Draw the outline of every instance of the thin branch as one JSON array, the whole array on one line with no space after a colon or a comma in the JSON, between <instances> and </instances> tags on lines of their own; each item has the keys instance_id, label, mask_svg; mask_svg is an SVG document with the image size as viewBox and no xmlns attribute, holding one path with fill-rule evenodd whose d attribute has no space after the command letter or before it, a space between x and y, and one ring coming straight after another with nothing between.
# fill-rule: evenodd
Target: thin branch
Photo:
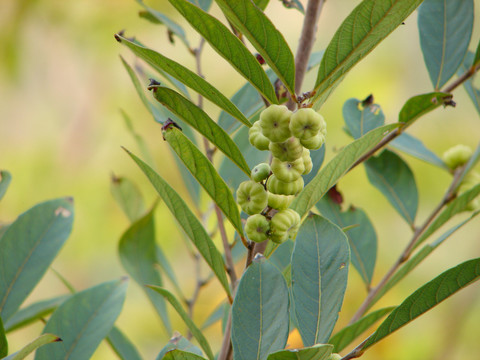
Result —
<instances>
[{"instance_id":1,"label":"thin branch","mask_svg":"<svg viewBox=\"0 0 480 360\"><path fill-rule=\"evenodd\" d=\"M362 349L365 344L369 339L372 335L371 334L368 338L363 341L348 354L340 359L343 360L348 360L360 357L363 353L364 352Z\"/></svg>"},{"instance_id":2,"label":"thin branch","mask_svg":"<svg viewBox=\"0 0 480 360\"><path fill-rule=\"evenodd\" d=\"M480 68L480 63L475 66L473 66L470 68L463 74L454 81L448 86L444 89L441 91L446 93L450 93L460 85L462 84L476 73Z\"/></svg>"},{"instance_id":3,"label":"thin branch","mask_svg":"<svg viewBox=\"0 0 480 360\"><path fill-rule=\"evenodd\" d=\"M230 311L227 322L225 328L225 333L222 342L221 348L218 356L218 360L228 360L233 358L233 352L231 340L231 326L232 316L231 311Z\"/></svg>"}]
</instances>

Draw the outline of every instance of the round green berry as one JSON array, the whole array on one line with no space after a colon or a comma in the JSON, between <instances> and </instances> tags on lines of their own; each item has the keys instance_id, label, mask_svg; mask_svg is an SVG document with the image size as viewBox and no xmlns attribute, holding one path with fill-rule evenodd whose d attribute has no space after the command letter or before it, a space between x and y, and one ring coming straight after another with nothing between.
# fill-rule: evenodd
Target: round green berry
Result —
<instances>
[{"instance_id":1,"label":"round green berry","mask_svg":"<svg viewBox=\"0 0 480 360\"><path fill-rule=\"evenodd\" d=\"M257 214L261 212L267 206L268 200L268 196L266 191L261 184L251 180L245 181L240 184L237 190L237 201L240 206L244 212L250 215Z\"/></svg>"},{"instance_id":2,"label":"round green berry","mask_svg":"<svg viewBox=\"0 0 480 360\"><path fill-rule=\"evenodd\" d=\"M310 151L306 148L304 148L302 156L302 158L304 165L305 171L304 169L303 175L310 173L313 167L312 158L311 160Z\"/></svg>"},{"instance_id":3,"label":"round green berry","mask_svg":"<svg viewBox=\"0 0 480 360\"><path fill-rule=\"evenodd\" d=\"M252 126L249 130L249 142L255 147L260 150L268 150L269 148L270 140L266 137L263 135L259 120L252 125Z\"/></svg>"},{"instance_id":4,"label":"round green berry","mask_svg":"<svg viewBox=\"0 0 480 360\"><path fill-rule=\"evenodd\" d=\"M282 105L271 105L263 111L260 115L260 126L261 126L263 135L267 137L270 141L275 142L282 142L287 140L291 135L289 127L291 112L286 106Z\"/></svg>"},{"instance_id":5,"label":"round green berry","mask_svg":"<svg viewBox=\"0 0 480 360\"><path fill-rule=\"evenodd\" d=\"M294 239L298 231L300 224L301 219L298 213L291 209L287 209L277 212L272 218L270 224L270 237L272 241L278 243L282 243L289 238Z\"/></svg>"},{"instance_id":6,"label":"round green berry","mask_svg":"<svg viewBox=\"0 0 480 360\"><path fill-rule=\"evenodd\" d=\"M291 131L292 135L300 139L309 139L317 135L322 129L326 128L326 124L322 116L314 110L310 108L299 108L296 112L292 114L289 127Z\"/></svg>"},{"instance_id":7,"label":"round green berry","mask_svg":"<svg viewBox=\"0 0 480 360\"><path fill-rule=\"evenodd\" d=\"M295 195L302 190L304 185L304 181L302 177L300 177L296 180L292 182L284 182L280 180L274 175L272 174L269 178L267 182L267 187L268 191L274 194L287 195Z\"/></svg>"},{"instance_id":8,"label":"round green berry","mask_svg":"<svg viewBox=\"0 0 480 360\"><path fill-rule=\"evenodd\" d=\"M291 137L284 142L276 143L274 142L270 143L269 148L273 156L277 158L282 161L293 161L301 157L303 153L303 147L299 139L295 138L296 137Z\"/></svg>"},{"instance_id":9,"label":"round green berry","mask_svg":"<svg viewBox=\"0 0 480 360\"><path fill-rule=\"evenodd\" d=\"M286 195L276 194L269 192L268 193L268 206L272 208L273 209L279 210L283 210L288 208L295 198L295 195Z\"/></svg>"},{"instance_id":10,"label":"round green berry","mask_svg":"<svg viewBox=\"0 0 480 360\"><path fill-rule=\"evenodd\" d=\"M246 222L244 230L247 236L251 241L258 242L262 242L268 239L268 232L270 228L270 224L268 220L264 216L260 214L256 214L249 217Z\"/></svg>"},{"instance_id":11,"label":"round green berry","mask_svg":"<svg viewBox=\"0 0 480 360\"><path fill-rule=\"evenodd\" d=\"M257 165L253 168L251 172L251 179L257 182L261 182L269 176L271 169L270 170L270 165L266 163L262 163Z\"/></svg>"},{"instance_id":12,"label":"round green berry","mask_svg":"<svg viewBox=\"0 0 480 360\"><path fill-rule=\"evenodd\" d=\"M343 357L337 353L333 353L333 355L332 353L328 359L329 360L339 360Z\"/></svg>"},{"instance_id":13,"label":"round green berry","mask_svg":"<svg viewBox=\"0 0 480 360\"><path fill-rule=\"evenodd\" d=\"M468 146L459 144L447 150L443 155L443 159L446 164L450 169L454 169L459 166L463 165L469 160L472 155L472 149Z\"/></svg>"},{"instance_id":14,"label":"round green berry","mask_svg":"<svg viewBox=\"0 0 480 360\"><path fill-rule=\"evenodd\" d=\"M302 157L293 161L289 161L283 162L277 158L273 158L271 166L272 171L275 176L281 181L290 183L298 179L303 173L305 169L303 158Z\"/></svg>"},{"instance_id":15,"label":"round green berry","mask_svg":"<svg viewBox=\"0 0 480 360\"><path fill-rule=\"evenodd\" d=\"M312 150L316 150L320 148L323 144L325 141L325 135L321 132L320 131L317 135L311 138L307 139L301 139L300 142L305 148Z\"/></svg>"}]
</instances>

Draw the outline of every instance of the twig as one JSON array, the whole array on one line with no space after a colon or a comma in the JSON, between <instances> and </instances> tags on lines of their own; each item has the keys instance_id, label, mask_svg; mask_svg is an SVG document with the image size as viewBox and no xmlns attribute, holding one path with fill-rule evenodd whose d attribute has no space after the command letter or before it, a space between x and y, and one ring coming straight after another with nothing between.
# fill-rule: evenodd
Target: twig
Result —
<instances>
[{"instance_id":1,"label":"twig","mask_svg":"<svg viewBox=\"0 0 480 360\"><path fill-rule=\"evenodd\" d=\"M476 73L480 68L480 63L475 66L470 67L468 70L454 81L451 84L441 91L446 93L450 93L460 85L462 84Z\"/></svg>"},{"instance_id":2,"label":"twig","mask_svg":"<svg viewBox=\"0 0 480 360\"><path fill-rule=\"evenodd\" d=\"M369 339L372 335L371 334L368 338L363 341L348 354L340 359L343 360L348 360L360 357L363 353L364 352L362 349L365 344Z\"/></svg>"},{"instance_id":3,"label":"twig","mask_svg":"<svg viewBox=\"0 0 480 360\"><path fill-rule=\"evenodd\" d=\"M194 291L191 298L186 301L188 309L188 314L190 318L193 318L194 310L195 305L199 295L201 288L208 282L201 279L201 270L200 272L201 259L200 254L196 253L194 255L196 279L196 283ZM193 335L189 329L187 335L187 339L190 340Z\"/></svg>"},{"instance_id":4,"label":"twig","mask_svg":"<svg viewBox=\"0 0 480 360\"><path fill-rule=\"evenodd\" d=\"M427 228L432 223L443 208L446 205L454 198L456 188L465 168L464 166L456 169L453 179L443 198L420 227L415 232L412 238L400 256L376 286L370 290L366 298L348 324L351 324L359 320L364 313L370 308L379 292L384 288L387 283L403 263L404 263L408 260L416 246L418 241Z\"/></svg>"},{"instance_id":5,"label":"twig","mask_svg":"<svg viewBox=\"0 0 480 360\"><path fill-rule=\"evenodd\" d=\"M227 322L225 328L225 333L222 342L221 348L218 356L218 360L228 360L232 358L233 358L233 352L231 340L231 326L232 316L231 311L230 311Z\"/></svg>"}]
</instances>

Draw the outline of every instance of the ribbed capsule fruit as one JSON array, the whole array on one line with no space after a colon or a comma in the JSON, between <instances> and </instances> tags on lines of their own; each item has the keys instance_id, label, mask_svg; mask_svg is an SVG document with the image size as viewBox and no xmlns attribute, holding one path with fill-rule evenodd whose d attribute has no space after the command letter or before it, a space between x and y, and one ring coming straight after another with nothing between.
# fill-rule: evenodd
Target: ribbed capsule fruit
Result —
<instances>
[{"instance_id":1,"label":"ribbed capsule fruit","mask_svg":"<svg viewBox=\"0 0 480 360\"><path fill-rule=\"evenodd\" d=\"M298 213L291 209L286 209L278 212L273 216L270 222L270 237L272 241L277 243L281 243L285 242L289 238L293 239L295 238L299 228L301 219Z\"/></svg>"},{"instance_id":2,"label":"ribbed capsule fruit","mask_svg":"<svg viewBox=\"0 0 480 360\"><path fill-rule=\"evenodd\" d=\"M267 137L270 141L275 142L282 142L287 140L291 135L290 128L289 130L290 117L292 113L286 106L282 105L272 105L261 112L259 121L262 131L263 135Z\"/></svg>"},{"instance_id":3,"label":"ribbed capsule fruit","mask_svg":"<svg viewBox=\"0 0 480 360\"><path fill-rule=\"evenodd\" d=\"M270 227L270 223L263 215L259 214L254 214L256 215L248 216L244 229L247 236L251 241L258 242L262 242L268 239L268 234Z\"/></svg>"},{"instance_id":4,"label":"ribbed capsule fruit","mask_svg":"<svg viewBox=\"0 0 480 360\"><path fill-rule=\"evenodd\" d=\"M269 148L270 140L266 137L263 135L259 120L252 125L252 126L249 130L249 141L253 146L259 150L268 150Z\"/></svg>"},{"instance_id":5,"label":"ribbed capsule fruit","mask_svg":"<svg viewBox=\"0 0 480 360\"><path fill-rule=\"evenodd\" d=\"M447 150L443 155L443 159L446 164L450 169L454 169L459 166L463 165L469 160L472 155L472 149L468 146L461 144L459 144Z\"/></svg>"},{"instance_id":6,"label":"ribbed capsule fruit","mask_svg":"<svg viewBox=\"0 0 480 360\"><path fill-rule=\"evenodd\" d=\"M316 150L320 148L323 145L325 141L325 135L321 132L320 131L317 135L311 138L307 139L301 139L300 142L305 148L312 150Z\"/></svg>"},{"instance_id":7,"label":"ribbed capsule fruit","mask_svg":"<svg viewBox=\"0 0 480 360\"><path fill-rule=\"evenodd\" d=\"M295 195L287 195L275 194L268 191L268 206L272 208L273 209L279 210L283 210L288 208L295 198Z\"/></svg>"},{"instance_id":8,"label":"ribbed capsule fruit","mask_svg":"<svg viewBox=\"0 0 480 360\"><path fill-rule=\"evenodd\" d=\"M303 173L305 169L304 162L303 158L301 157L293 161L282 161L277 158L273 158L271 166L271 169L274 175L281 181L290 183L297 180Z\"/></svg>"},{"instance_id":9,"label":"ribbed capsule fruit","mask_svg":"<svg viewBox=\"0 0 480 360\"><path fill-rule=\"evenodd\" d=\"M271 142L269 146L269 149L274 157L282 161L293 161L301 157L303 153L303 147L299 139L293 137L289 137L286 141L278 143Z\"/></svg>"},{"instance_id":10,"label":"ribbed capsule fruit","mask_svg":"<svg viewBox=\"0 0 480 360\"><path fill-rule=\"evenodd\" d=\"M305 147L302 154L302 158L304 165L304 170L303 175L309 174L311 171L313 167L312 158L311 160L310 151L306 148Z\"/></svg>"},{"instance_id":11,"label":"ribbed capsule fruit","mask_svg":"<svg viewBox=\"0 0 480 360\"><path fill-rule=\"evenodd\" d=\"M260 182L267 178L271 172L271 168L269 164L265 163L260 163L253 168L251 172L251 179L257 182Z\"/></svg>"},{"instance_id":12,"label":"ribbed capsule fruit","mask_svg":"<svg viewBox=\"0 0 480 360\"><path fill-rule=\"evenodd\" d=\"M268 178L266 186L268 191L275 194L286 195L295 195L303 189L304 185L304 181L302 177L300 177L296 180L292 182L284 182L280 180L273 174Z\"/></svg>"},{"instance_id":13,"label":"ribbed capsule fruit","mask_svg":"<svg viewBox=\"0 0 480 360\"><path fill-rule=\"evenodd\" d=\"M268 202L268 197L267 193L265 189L261 184L251 180L248 181L245 181L240 184L237 190L237 201L240 206L244 212L250 215L259 214L267 206Z\"/></svg>"},{"instance_id":14,"label":"ribbed capsule fruit","mask_svg":"<svg viewBox=\"0 0 480 360\"><path fill-rule=\"evenodd\" d=\"M292 134L294 136L297 138L306 140L311 138L317 135L322 129L326 128L326 124L322 116L314 110L310 108L301 108L292 114L289 127Z\"/></svg>"}]
</instances>

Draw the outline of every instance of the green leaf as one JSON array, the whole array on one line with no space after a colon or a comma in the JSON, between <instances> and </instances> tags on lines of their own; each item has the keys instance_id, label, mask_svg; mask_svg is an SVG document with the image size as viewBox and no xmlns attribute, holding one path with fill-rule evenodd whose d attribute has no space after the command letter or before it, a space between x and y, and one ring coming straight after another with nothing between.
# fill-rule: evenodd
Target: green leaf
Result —
<instances>
[{"instance_id":1,"label":"green leaf","mask_svg":"<svg viewBox=\"0 0 480 360\"><path fill-rule=\"evenodd\" d=\"M201 356L203 355L200 349L192 344L190 341L185 338L179 333L175 332L173 336L165 347L161 351L157 356L156 360L162 360L167 353L171 351L176 349L195 354Z\"/></svg>"},{"instance_id":2,"label":"green leaf","mask_svg":"<svg viewBox=\"0 0 480 360\"><path fill-rule=\"evenodd\" d=\"M162 286L163 284L161 277L156 268L157 259L155 237L154 207L150 212L132 224L122 236L120 240L118 249L122 265L129 275L145 290L146 294L160 317L168 334L172 331L169 317L164 299L150 289L144 287L145 284L157 285Z\"/></svg>"},{"instance_id":3,"label":"green leaf","mask_svg":"<svg viewBox=\"0 0 480 360\"><path fill-rule=\"evenodd\" d=\"M315 86L316 95L312 100L314 107L318 109L350 69L371 51L412 13L423 0L388 0L384 1L372 0L364 0L351 12L338 29L327 47L319 69Z\"/></svg>"},{"instance_id":4,"label":"green leaf","mask_svg":"<svg viewBox=\"0 0 480 360\"><path fill-rule=\"evenodd\" d=\"M310 150L310 155L312 162L312 170L309 174L305 175L303 175L304 183L306 185L315 177L322 165L325 157L325 144L323 144L320 149L316 150Z\"/></svg>"},{"instance_id":5,"label":"green leaf","mask_svg":"<svg viewBox=\"0 0 480 360\"><path fill-rule=\"evenodd\" d=\"M42 346L53 343L58 342L64 341L57 336L52 334L43 334L25 346L19 351L9 356L2 359L3 360L22 360L26 358L30 354L34 351Z\"/></svg>"},{"instance_id":6,"label":"green leaf","mask_svg":"<svg viewBox=\"0 0 480 360\"><path fill-rule=\"evenodd\" d=\"M176 128L170 127L163 131L164 138L170 145L192 174L222 211L239 233L243 233L243 230L238 207L232 193L224 181L217 172L215 168L212 164L188 138L184 136L182 132Z\"/></svg>"},{"instance_id":7,"label":"green leaf","mask_svg":"<svg viewBox=\"0 0 480 360\"><path fill-rule=\"evenodd\" d=\"M389 146L406 153L417 158L426 162L447 170L448 168L441 158L440 159L437 155L427 148L425 146L422 141L415 137L405 132L390 142Z\"/></svg>"},{"instance_id":8,"label":"green leaf","mask_svg":"<svg viewBox=\"0 0 480 360\"><path fill-rule=\"evenodd\" d=\"M5 328L6 332L9 332L25 326L34 322L35 321L43 319L45 316L51 313L60 305L71 296L69 295L62 295L51 299L39 301L32 304L24 308L19 310L12 315L5 323Z\"/></svg>"},{"instance_id":9,"label":"green leaf","mask_svg":"<svg viewBox=\"0 0 480 360\"><path fill-rule=\"evenodd\" d=\"M156 248L156 259L157 263L160 267L163 272L163 274L165 274L172 284L177 292L180 296L180 297L184 297L182 291L179 286L179 283L176 277L172 267L170 263L164 253L161 247L157 245Z\"/></svg>"},{"instance_id":10,"label":"green leaf","mask_svg":"<svg viewBox=\"0 0 480 360\"><path fill-rule=\"evenodd\" d=\"M468 218L447 231L434 242L431 244L427 244L406 262L403 265L388 281L371 301L370 308L385 294L399 282L415 268L442 243L452 235L452 234L479 214L478 211Z\"/></svg>"},{"instance_id":11,"label":"green leaf","mask_svg":"<svg viewBox=\"0 0 480 360\"><path fill-rule=\"evenodd\" d=\"M420 6L418 12L418 25L422 52L434 89L439 90L453 76L463 60L468 48L472 34L473 26L474 0L453 1L437 0L424 0Z\"/></svg>"},{"instance_id":12,"label":"green leaf","mask_svg":"<svg viewBox=\"0 0 480 360\"><path fill-rule=\"evenodd\" d=\"M254 5L251 0L239 0L235 1L221 0L215 0L225 15L233 24L236 28L240 30L260 54L282 82L291 94L295 94L295 64L294 57L288 45L283 36L274 25L261 9Z\"/></svg>"},{"instance_id":13,"label":"green leaf","mask_svg":"<svg viewBox=\"0 0 480 360\"><path fill-rule=\"evenodd\" d=\"M347 283L350 252L346 235L335 225L326 219L311 213L304 222L297 236L292 257L292 290L298 329L304 345L309 346L320 343L326 343L330 337L340 312Z\"/></svg>"},{"instance_id":14,"label":"green leaf","mask_svg":"<svg viewBox=\"0 0 480 360\"><path fill-rule=\"evenodd\" d=\"M190 125L195 128L239 167L243 171L250 177L250 169L247 164L240 151L228 134L218 125L201 109L179 94L172 90L161 86L151 87L157 100Z\"/></svg>"},{"instance_id":15,"label":"green leaf","mask_svg":"<svg viewBox=\"0 0 480 360\"><path fill-rule=\"evenodd\" d=\"M365 167L369 181L374 186L383 194L397 211L409 224L413 226L418 206L418 193L414 177L411 170L401 157L394 153L388 150L384 150L379 156L372 157L365 162Z\"/></svg>"},{"instance_id":16,"label":"green leaf","mask_svg":"<svg viewBox=\"0 0 480 360\"><path fill-rule=\"evenodd\" d=\"M145 5L142 0L136 0L145 10L145 12L140 12L139 15L149 20L156 20L158 23L163 24L185 44L187 48L190 48L190 45L187 39L184 29L179 25L167 16L160 12Z\"/></svg>"},{"instance_id":17,"label":"green leaf","mask_svg":"<svg viewBox=\"0 0 480 360\"><path fill-rule=\"evenodd\" d=\"M341 228L356 226L345 232L348 239L351 252L351 259L352 263L359 273L366 285L370 285L371 283L375 266L377 253L377 238L374 227L366 214L362 209L351 207L342 213L339 205L328 196L324 196L316 205L322 215Z\"/></svg>"},{"instance_id":18,"label":"green leaf","mask_svg":"<svg viewBox=\"0 0 480 360\"><path fill-rule=\"evenodd\" d=\"M39 204L19 216L17 220L10 225L0 240L0 262L1 266L0 271L0 314L3 320L7 321L17 310L42 277L54 259L71 232L73 220L73 208L72 199L64 198L49 201Z\"/></svg>"},{"instance_id":19,"label":"green leaf","mask_svg":"<svg viewBox=\"0 0 480 360\"><path fill-rule=\"evenodd\" d=\"M331 337L330 341L328 342L334 346L334 351L338 353L348 346L351 343L359 336L368 329L375 323L383 317L393 311L397 307L393 306L390 307L379 309L365 316L354 323L344 328Z\"/></svg>"},{"instance_id":20,"label":"green leaf","mask_svg":"<svg viewBox=\"0 0 480 360\"><path fill-rule=\"evenodd\" d=\"M267 360L328 360L331 354L333 349L332 345L328 344L318 344L313 346L300 349L291 349L283 350L273 353L268 356Z\"/></svg>"},{"instance_id":21,"label":"green leaf","mask_svg":"<svg viewBox=\"0 0 480 360\"><path fill-rule=\"evenodd\" d=\"M363 351L426 312L453 294L476 281L480 278L480 257L463 263L446 271L420 288L411 295L390 314L365 344L362 349Z\"/></svg>"},{"instance_id":22,"label":"green leaf","mask_svg":"<svg viewBox=\"0 0 480 360\"><path fill-rule=\"evenodd\" d=\"M117 327L113 327L108 335L107 340L109 344L113 350L120 360L142 360L142 359L138 351L130 340L126 336L125 334L120 331Z\"/></svg>"},{"instance_id":23,"label":"green leaf","mask_svg":"<svg viewBox=\"0 0 480 360\"><path fill-rule=\"evenodd\" d=\"M226 311L229 311L230 306L226 303L222 302L216 307L203 323L201 327L202 331L219 321L222 320Z\"/></svg>"},{"instance_id":24,"label":"green leaf","mask_svg":"<svg viewBox=\"0 0 480 360\"><path fill-rule=\"evenodd\" d=\"M263 12L267 6L270 0L252 0L258 8L260 8Z\"/></svg>"},{"instance_id":25,"label":"green leaf","mask_svg":"<svg viewBox=\"0 0 480 360\"><path fill-rule=\"evenodd\" d=\"M177 299L167 290L157 286L147 286L162 295L173 307L180 316L187 326L209 359L213 360L214 356L207 340L202 333L194 323Z\"/></svg>"},{"instance_id":26,"label":"green leaf","mask_svg":"<svg viewBox=\"0 0 480 360\"><path fill-rule=\"evenodd\" d=\"M220 55L224 58L263 95L269 102L274 104L278 103L273 86L268 79L262 67L257 60L237 37L230 32L228 28L212 16L206 13L186 0L168 0L191 25L213 48Z\"/></svg>"},{"instance_id":27,"label":"green leaf","mask_svg":"<svg viewBox=\"0 0 480 360\"><path fill-rule=\"evenodd\" d=\"M11 181L11 174L7 171L3 170L0 170L0 200L2 199L5 194L8 187Z\"/></svg>"},{"instance_id":28,"label":"green leaf","mask_svg":"<svg viewBox=\"0 0 480 360\"><path fill-rule=\"evenodd\" d=\"M113 175L111 180L111 184L110 188L113 196L122 209L125 214L130 221L130 222L134 222L145 214L145 206L142 195L139 190L137 186L131 181L127 178L123 177L117 177Z\"/></svg>"},{"instance_id":29,"label":"green leaf","mask_svg":"<svg viewBox=\"0 0 480 360\"><path fill-rule=\"evenodd\" d=\"M353 98L346 101L342 109L344 120L350 133L356 140L369 131L384 125L385 117L381 108L378 104L373 104L373 97L371 103L364 104L364 101Z\"/></svg>"},{"instance_id":30,"label":"green leaf","mask_svg":"<svg viewBox=\"0 0 480 360\"><path fill-rule=\"evenodd\" d=\"M386 135L392 130L399 126L395 124L390 124L373 130L366 134L361 138L351 143L345 147L326 165L325 165L295 199L290 207L302 216L303 218L307 213L323 196L350 168L359 158L372 148Z\"/></svg>"},{"instance_id":31,"label":"green leaf","mask_svg":"<svg viewBox=\"0 0 480 360\"><path fill-rule=\"evenodd\" d=\"M252 127L250 123L234 104L212 85L195 73L176 62L148 48L138 45L119 35L116 35L117 40L126 46L136 55L145 61L155 69L165 72L205 97L240 121L248 127Z\"/></svg>"},{"instance_id":32,"label":"green leaf","mask_svg":"<svg viewBox=\"0 0 480 360\"><path fill-rule=\"evenodd\" d=\"M479 63L480 65L480 39L479 42L477 45L477 46L474 58L471 64L472 67L476 67Z\"/></svg>"},{"instance_id":33,"label":"green leaf","mask_svg":"<svg viewBox=\"0 0 480 360\"><path fill-rule=\"evenodd\" d=\"M196 247L207 263L211 268L219 280L221 284L229 296L231 296L222 256L199 221L183 200L170 185L141 160L127 150L126 150L129 155L137 164L147 177L177 220L180 225L187 235L193 242Z\"/></svg>"},{"instance_id":34,"label":"green leaf","mask_svg":"<svg viewBox=\"0 0 480 360\"><path fill-rule=\"evenodd\" d=\"M468 94L478 113L480 114L480 90L474 86L473 82L473 78L470 78L463 82L463 85ZM474 61L474 54L471 52L467 52L464 60L457 73L458 77L462 75L466 72L469 71ZM477 54L475 54L475 58L479 54L480 46L477 50Z\"/></svg>"},{"instance_id":35,"label":"green leaf","mask_svg":"<svg viewBox=\"0 0 480 360\"><path fill-rule=\"evenodd\" d=\"M399 114L399 123L412 124L416 120L427 113L439 107L439 106L449 104L452 98L451 94L439 92L433 92L431 93L423 94L415 96L407 100L407 101L402 108Z\"/></svg>"},{"instance_id":36,"label":"green leaf","mask_svg":"<svg viewBox=\"0 0 480 360\"><path fill-rule=\"evenodd\" d=\"M435 219L431 224L423 233L419 238L415 246L416 248L427 239L431 235L451 218L455 215L465 210L468 204L480 194L480 184L477 185L465 192L460 195L447 205L447 206Z\"/></svg>"},{"instance_id":37,"label":"green leaf","mask_svg":"<svg viewBox=\"0 0 480 360\"><path fill-rule=\"evenodd\" d=\"M187 0L191 3L194 4L206 12L208 12L212 2L212 0Z\"/></svg>"},{"instance_id":38,"label":"green leaf","mask_svg":"<svg viewBox=\"0 0 480 360\"><path fill-rule=\"evenodd\" d=\"M54 333L63 339L62 346L47 345L39 349L36 353L35 360L67 359L72 360L86 360L90 358L102 340L108 335L120 313L126 295L127 283L126 278L101 284L77 293L57 308L48 321L44 329L44 333Z\"/></svg>"},{"instance_id":39,"label":"green leaf","mask_svg":"<svg viewBox=\"0 0 480 360\"><path fill-rule=\"evenodd\" d=\"M2 318L0 316L0 357L5 357L8 353L8 343L6 338L5 331L3 324Z\"/></svg>"},{"instance_id":40,"label":"green leaf","mask_svg":"<svg viewBox=\"0 0 480 360\"><path fill-rule=\"evenodd\" d=\"M244 273L240 281L232 308L232 341L234 360L265 360L270 353L284 348L287 340L289 327L289 296L287 286L283 276L277 268L261 255L257 255L251 264Z\"/></svg>"},{"instance_id":41,"label":"green leaf","mask_svg":"<svg viewBox=\"0 0 480 360\"><path fill-rule=\"evenodd\" d=\"M291 240L287 240L287 241L279 245L276 250L269 259L270 263L276 266L279 271L283 273L284 271L288 269L291 263L292 254L294 246L294 242Z\"/></svg>"},{"instance_id":42,"label":"green leaf","mask_svg":"<svg viewBox=\"0 0 480 360\"><path fill-rule=\"evenodd\" d=\"M169 352L163 357L163 360L205 360L205 358L201 356L188 352L187 352L180 350L173 350Z\"/></svg>"}]
</instances>

